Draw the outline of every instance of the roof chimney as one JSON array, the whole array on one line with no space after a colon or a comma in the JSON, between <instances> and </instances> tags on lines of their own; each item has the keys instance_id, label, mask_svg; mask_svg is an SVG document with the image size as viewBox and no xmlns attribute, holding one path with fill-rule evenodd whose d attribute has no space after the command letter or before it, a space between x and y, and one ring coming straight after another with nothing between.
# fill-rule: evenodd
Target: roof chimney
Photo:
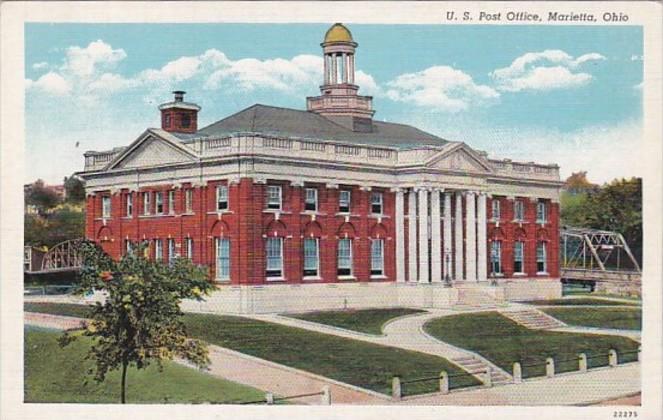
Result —
<instances>
[{"instance_id":1,"label":"roof chimney","mask_svg":"<svg viewBox=\"0 0 663 420\"><path fill-rule=\"evenodd\" d=\"M197 115L201 108L197 104L184 102L185 91L176 90L172 92L174 95L174 101L166 103L159 106L161 113L161 125L162 129L169 132L190 133L195 133L197 130Z\"/></svg>"}]
</instances>

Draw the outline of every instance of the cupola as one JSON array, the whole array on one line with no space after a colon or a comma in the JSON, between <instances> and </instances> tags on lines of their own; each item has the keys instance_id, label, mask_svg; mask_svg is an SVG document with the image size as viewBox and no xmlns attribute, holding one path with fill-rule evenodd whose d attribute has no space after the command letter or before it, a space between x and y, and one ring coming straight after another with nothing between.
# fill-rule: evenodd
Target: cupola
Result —
<instances>
[{"instance_id":1,"label":"cupola","mask_svg":"<svg viewBox=\"0 0 663 420\"><path fill-rule=\"evenodd\" d=\"M197 104L186 102L184 100L185 91L172 91L174 95L174 101L166 103L159 106L161 114L161 128L166 131L170 132L189 133L195 133L197 130L197 115L201 108Z\"/></svg>"}]
</instances>

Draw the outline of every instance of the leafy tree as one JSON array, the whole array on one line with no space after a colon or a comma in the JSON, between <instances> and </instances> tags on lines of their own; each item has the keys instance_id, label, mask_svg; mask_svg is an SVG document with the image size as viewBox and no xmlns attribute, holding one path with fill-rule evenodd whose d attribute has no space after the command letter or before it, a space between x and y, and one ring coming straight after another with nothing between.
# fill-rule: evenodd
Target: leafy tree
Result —
<instances>
[{"instance_id":1,"label":"leafy tree","mask_svg":"<svg viewBox=\"0 0 663 420\"><path fill-rule=\"evenodd\" d=\"M580 171L571 174L565 181L564 189L572 194L584 193L592 191L597 189L598 185L591 183L587 178L587 171Z\"/></svg>"},{"instance_id":2,"label":"leafy tree","mask_svg":"<svg viewBox=\"0 0 663 420\"><path fill-rule=\"evenodd\" d=\"M201 368L209 364L207 347L202 341L188 338L181 318L183 314L179 306L183 299L199 299L213 288L208 281L204 270L193 265L188 259L176 258L171 265L151 261L142 257L144 245L137 245L134 252L127 255L119 261L114 261L97 245L87 242L82 245L83 263L79 293L105 291L105 301L91 307L89 319L83 332L84 336L93 337L94 343L86 357L95 361L95 367L89 371L99 383L104 381L108 372L121 369L121 402L126 403L126 387L127 367L133 366L142 370L155 361L161 370L163 360L172 360L175 356L189 361ZM65 333L59 341L62 346L69 344L76 336Z\"/></svg>"},{"instance_id":3,"label":"leafy tree","mask_svg":"<svg viewBox=\"0 0 663 420\"><path fill-rule=\"evenodd\" d=\"M63 241L80 238L84 236L85 228L85 215L79 208L63 206L43 215L29 214L25 214L24 219L24 244L38 247L42 246L51 247Z\"/></svg>"},{"instance_id":4,"label":"leafy tree","mask_svg":"<svg viewBox=\"0 0 663 420\"><path fill-rule=\"evenodd\" d=\"M68 202L79 203L85 201L85 186L83 181L79 177L73 176L65 177L64 181L64 185L66 193L66 199Z\"/></svg>"},{"instance_id":5,"label":"leafy tree","mask_svg":"<svg viewBox=\"0 0 663 420\"><path fill-rule=\"evenodd\" d=\"M44 213L48 210L58 205L61 200L57 192L51 188L47 187L41 179L38 179L27 189L25 197L26 204L32 205L36 206L40 214Z\"/></svg>"}]
</instances>

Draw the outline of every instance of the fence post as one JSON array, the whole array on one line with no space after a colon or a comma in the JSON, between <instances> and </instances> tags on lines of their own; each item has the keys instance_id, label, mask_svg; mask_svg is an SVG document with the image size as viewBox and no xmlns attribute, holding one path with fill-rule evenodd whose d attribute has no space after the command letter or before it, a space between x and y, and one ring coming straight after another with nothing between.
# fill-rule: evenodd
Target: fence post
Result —
<instances>
[{"instance_id":1,"label":"fence post","mask_svg":"<svg viewBox=\"0 0 663 420\"><path fill-rule=\"evenodd\" d=\"M522 383L522 371L521 364L518 362L514 362L513 367L513 375L514 383Z\"/></svg>"},{"instance_id":2,"label":"fence post","mask_svg":"<svg viewBox=\"0 0 663 420\"><path fill-rule=\"evenodd\" d=\"M449 392L449 379L448 375L446 371L441 371L440 374L439 378L439 382L440 392L444 394L448 394Z\"/></svg>"},{"instance_id":3,"label":"fence post","mask_svg":"<svg viewBox=\"0 0 663 420\"><path fill-rule=\"evenodd\" d=\"M640 362L641 360L641 346L639 346L637 350L637 361Z\"/></svg>"},{"instance_id":4,"label":"fence post","mask_svg":"<svg viewBox=\"0 0 663 420\"><path fill-rule=\"evenodd\" d=\"M553 358L549 357L547 358L546 359L546 375L549 379L550 378L554 377L555 373L555 363Z\"/></svg>"},{"instance_id":5,"label":"fence post","mask_svg":"<svg viewBox=\"0 0 663 420\"><path fill-rule=\"evenodd\" d=\"M610 367L616 367L618 364L618 360L617 353L615 349L610 349L608 355L608 363Z\"/></svg>"},{"instance_id":6,"label":"fence post","mask_svg":"<svg viewBox=\"0 0 663 420\"><path fill-rule=\"evenodd\" d=\"M268 391L265 395L265 400L268 405L270 405L274 404L274 397L273 393L269 392Z\"/></svg>"},{"instance_id":7,"label":"fence post","mask_svg":"<svg viewBox=\"0 0 663 420\"><path fill-rule=\"evenodd\" d=\"M322 389L321 404L324 405L331 405L331 391L329 386L325 385Z\"/></svg>"},{"instance_id":8,"label":"fence post","mask_svg":"<svg viewBox=\"0 0 663 420\"><path fill-rule=\"evenodd\" d=\"M401 384L400 377L396 376L394 376L392 380L392 398L397 399L401 399L402 395Z\"/></svg>"},{"instance_id":9,"label":"fence post","mask_svg":"<svg viewBox=\"0 0 663 420\"><path fill-rule=\"evenodd\" d=\"M487 366L485 370L484 377L484 385L487 387L492 387L492 373L491 375L492 368L489 366Z\"/></svg>"},{"instance_id":10,"label":"fence post","mask_svg":"<svg viewBox=\"0 0 663 420\"><path fill-rule=\"evenodd\" d=\"M578 353L579 371L582 372L587 372L588 366L586 353L580 353L579 355Z\"/></svg>"}]
</instances>

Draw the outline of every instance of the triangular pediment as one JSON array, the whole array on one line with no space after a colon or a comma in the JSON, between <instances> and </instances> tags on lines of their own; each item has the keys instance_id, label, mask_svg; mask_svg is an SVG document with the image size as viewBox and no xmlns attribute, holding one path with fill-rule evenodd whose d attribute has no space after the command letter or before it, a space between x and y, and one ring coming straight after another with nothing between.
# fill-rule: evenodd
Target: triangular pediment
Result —
<instances>
[{"instance_id":1,"label":"triangular pediment","mask_svg":"<svg viewBox=\"0 0 663 420\"><path fill-rule=\"evenodd\" d=\"M429 159L426 166L430 168L461 172L484 173L489 173L491 170L484 157L463 143L457 143L438 153Z\"/></svg>"},{"instance_id":2,"label":"triangular pediment","mask_svg":"<svg viewBox=\"0 0 663 420\"><path fill-rule=\"evenodd\" d=\"M179 143L179 140L173 139L158 135L154 132L148 130L131 145L120 155L109 164L108 169L122 169L151 167L179 163L191 162L196 160L197 156L185 146Z\"/></svg>"}]
</instances>

